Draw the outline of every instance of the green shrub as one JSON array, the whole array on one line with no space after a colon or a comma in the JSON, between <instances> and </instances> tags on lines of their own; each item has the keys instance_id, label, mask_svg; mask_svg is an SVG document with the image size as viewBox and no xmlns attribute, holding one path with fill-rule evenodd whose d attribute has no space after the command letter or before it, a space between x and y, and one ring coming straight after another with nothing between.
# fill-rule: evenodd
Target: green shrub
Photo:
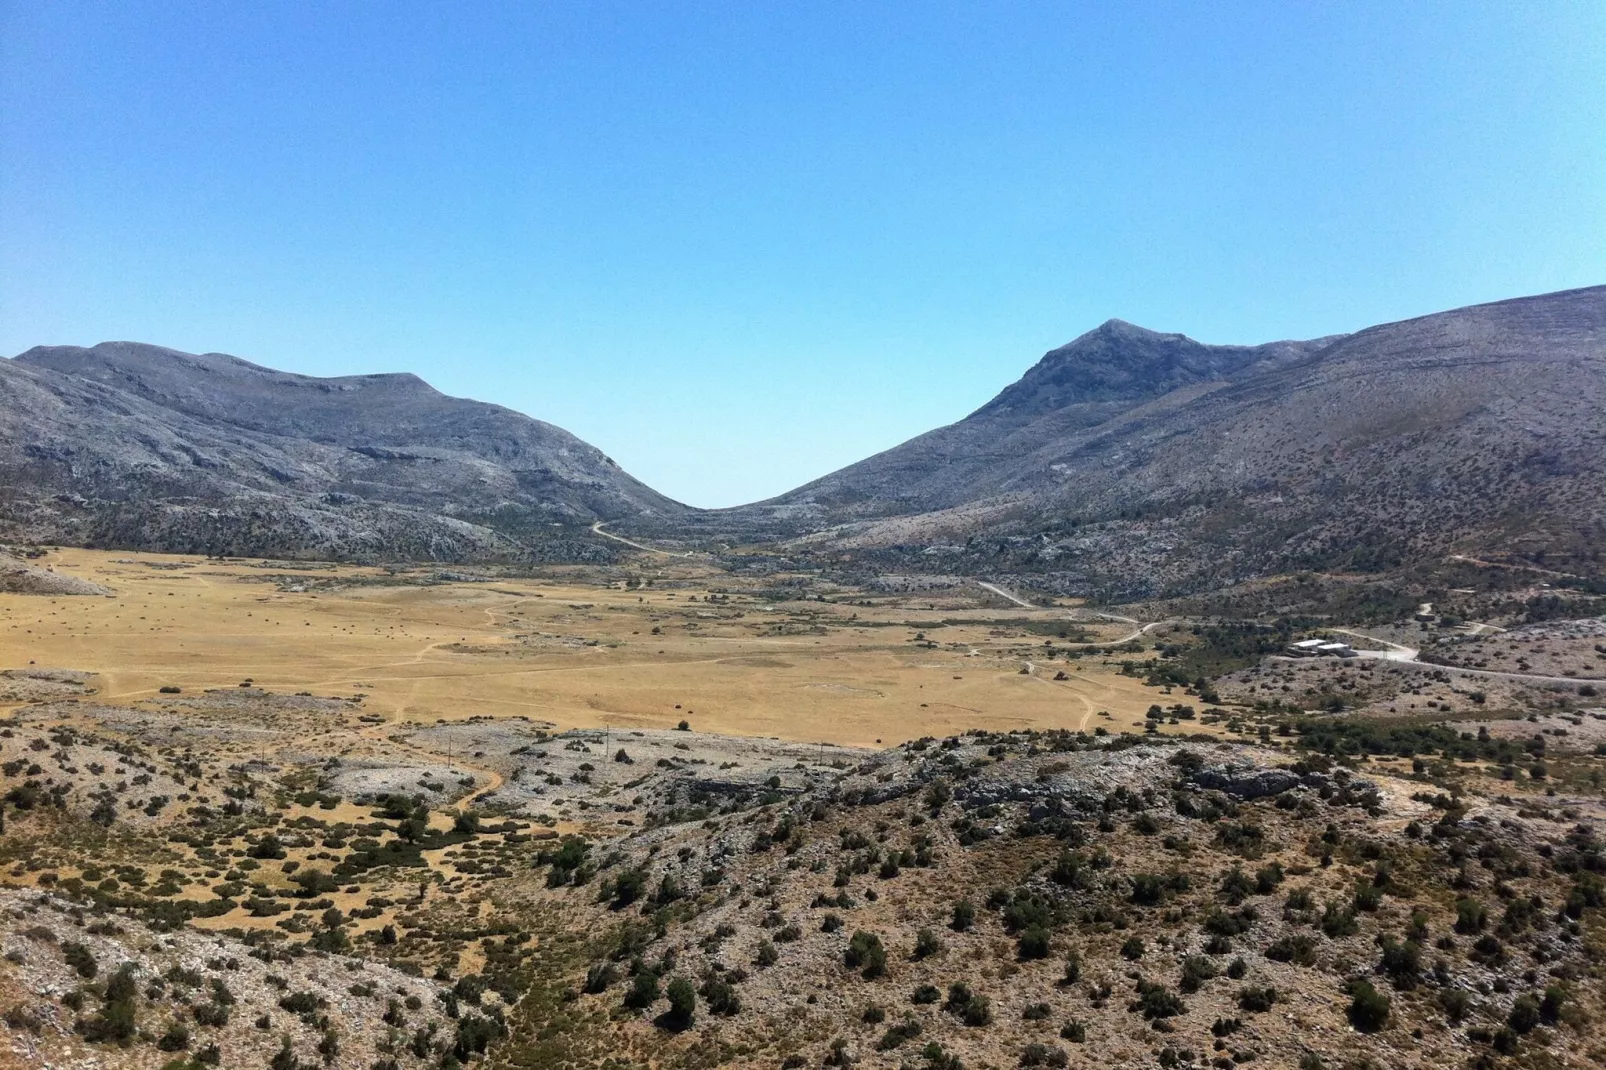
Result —
<instances>
[{"instance_id":1,"label":"green shrub","mask_svg":"<svg viewBox=\"0 0 1606 1070\"><path fill-rule=\"evenodd\" d=\"M1505 1023L1515 1032L1520 1035L1530 1032L1540 1024L1541 1018L1540 1014L1541 1002L1539 998L1531 994L1524 994L1515 1000Z\"/></svg>"},{"instance_id":2,"label":"green shrub","mask_svg":"<svg viewBox=\"0 0 1606 1070\"><path fill-rule=\"evenodd\" d=\"M1193 994L1201 988L1204 982L1214 978L1217 974L1214 964L1206 957L1198 955L1189 955L1184 959L1179 986L1180 991L1185 994Z\"/></svg>"},{"instance_id":3,"label":"green shrub","mask_svg":"<svg viewBox=\"0 0 1606 1070\"><path fill-rule=\"evenodd\" d=\"M108 982L101 1008L95 1016L80 1020L78 1029L90 1042L111 1042L127 1048L137 1034L136 998L137 990L132 964L123 966Z\"/></svg>"},{"instance_id":4,"label":"green shrub","mask_svg":"<svg viewBox=\"0 0 1606 1070\"><path fill-rule=\"evenodd\" d=\"M969 901L961 900L954 904L952 915L951 928L957 931L967 931L973 927L975 915L975 908Z\"/></svg>"},{"instance_id":5,"label":"green shrub","mask_svg":"<svg viewBox=\"0 0 1606 1070\"><path fill-rule=\"evenodd\" d=\"M1483 932L1487 924L1487 910L1479 901L1469 898L1463 898L1456 901L1457 919L1454 926L1457 933L1464 935L1473 935Z\"/></svg>"},{"instance_id":6,"label":"green shrub","mask_svg":"<svg viewBox=\"0 0 1606 1070\"><path fill-rule=\"evenodd\" d=\"M974 995L966 1007L962 1017L965 1024L971 1027L983 1027L991 1024L993 1017L990 999L984 995Z\"/></svg>"},{"instance_id":7,"label":"green shrub","mask_svg":"<svg viewBox=\"0 0 1606 1070\"><path fill-rule=\"evenodd\" d=\"M1389 998L1380 993L1365 979L1353 981L1350 987L1351 1003L1348 1009L1348 1018L1357 1030L1364 1033L1374 1033L1383 1029L1389 1020L1391 1007Z\"/></svg>"},{"instance_id":8,"label":"green shrub","mask_svg":"<svg viewBox=\"0 0 1606 1070\"><path fill-rule=\"evenodd\" d=\"M188 1028L181 1023L171 1023L165 1034L158 1039L157 1044L158 1049L165 1052L174 1052L186 1050L190 1044L190 1034Z\"/></svg>"},{"instance_id":9,"label":"green shrub","mask_svg":"<svg viewBox=\"0 0 1606 1070\"><path fill-rule=\"evenodd\" d=\"M666 993L670 1007L665 1021L673 1028L680 1029L690 1028L695 1019L696 997L695 988L687 978L676 976L667 987Z\"/></svg>"},{"instance_id":10,"label":"green shrub","mask_svg":"<svg viewBox=\"0 0 1606 1070\"><path fill-rule=\"evenodd\" d=\"M617 973L613 964L609 962L595 963L588 970L582 991L588 994L598 994L604 991L617 980Z\"/></svg>"},{"instance_id":11,"label":"green shrub","mask_svg":"<svg viewBox=\"0 0 1606 1070\"><path fill-rule=\"evenodd\" d=\"M877 1043L877 1050L888 1051L897 1048L906 1042L919 1036L923 1030L920 1022L910 1017L903 1022L890 1026Z\"/></svg>"},{"instance_id":12,"label":"green shrub","mask_svg":"<svg viewBox=\"0 0 1606 1070\"><path fill-rule=\"evenodd\" d=\"M1315 967L1317 960L1317 944L1314 938L1306 934L1290 934L1282 937L1267 947L1265 954L1267 958L1273 961L1290 963L1304 967Z\"/></svg>"},{"instance_id":13,"label":"green shrub","mask_svg":"<svg viewBox=\"0 0 1606 1070\"><path fill-rule=\"evenodd\" d=\"M1185 1013L1186 1007L1183 1001L1163 985L1151 982L1140 978L1136 983L1137 999L1128 1004L1128 1010L1150 1020L1168 1018Z\"/></svg>"},{"instance_id":14,"label":"green shrub","mask_svg":"<svg viewBox=\"0 0 1606 1070\"><path fill-rule=\"evenodd\" d=\"M1246 986L1240 990L1238 1003L1241 1009L1250 1012L1266 1012L1277 1002L1278 994L1275 988L1271 986Z\"/></svg>"},{"instance_id":15,"label":"green shrub","mask_svg":"<svg viewBox=\"0 0 1606 1070\"><path fill-rule=\"evenodd\" d=\"M1379 939L1381 954L1380 968L1388 977L1395 988L1404 991L1412 990L1417 986L1420 976L1421 946L1412 940L1401 942L1385 936Z\"/></svg>"},{"instance_id":16,"label":"green shrub","mask_svg":"<svg viewBox=\"0 0 1606 1070\"><path fill-rule=\"evenodd\" d=\"M1023 960L1037 960L1047 958L1052 950L1052 940L1047 928L1035 925L1023 931L1018 940L1018 955Z\"/></svg>"},{"instance_id":17,"label":"green shrub","mask_svg":"<svg viewBox=\"0 0 1606 1070\"><path fill-rule=\"evenodd\" d=\"M66 964L74 969L77 974L87 980L95 977L98 972L98 964L89 948L81 943L69 941L62 944L62 951Z\"/></svg>"},{"instance_id":18,"label":"green shrub","mask_svg":"<svg viewBox=\"0 0 1606 1070\"><path fill-rule=\"evenodd\" d=\"M853 935L844 954L844 962L849 968L859 970L865 979L873 979L882 976L886 969L886 954L878 935L860 929Z\"/></svg>"},{"instance_id":19,"label":"green shrub","mask_svg":"<svg viewBox=\"0 0 1606 1070\"><path fill-rule=\"evenodd\" d=\"M1468 1017L1472 1010L1472 1000L1469 993L1461 989L1447 989L1442 989L1439 995L1439 1003L1450 1023L1459 1023Z\"/></svg>"}]
</instances>

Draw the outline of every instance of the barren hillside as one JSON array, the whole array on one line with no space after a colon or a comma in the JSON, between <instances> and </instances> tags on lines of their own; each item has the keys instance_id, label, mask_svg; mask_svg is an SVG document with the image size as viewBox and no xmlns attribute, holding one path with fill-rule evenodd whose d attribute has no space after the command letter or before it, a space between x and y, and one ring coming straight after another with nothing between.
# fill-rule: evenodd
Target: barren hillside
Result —
<instances>
[{"instance_id":1,"label":"barren hillside","mask_svg":"<svg viewBox=\"0 0 1606 1070\"><path fill-rule=\"evenodd\" d=\"M558 428L497 406L444 396L413 375L374 375L324 379L279 372L221 354L193 355L136 343L103 343L92 348L38 347L0 365L0 385L9 400L0 415L0 520L14 537L159 549L344 558L457 559L545 552L567 557L606 554L607 549L579 535L589 523L646 513L675 518L686 510L631 478L600 451Z\"/></svg>"}]
</instances>

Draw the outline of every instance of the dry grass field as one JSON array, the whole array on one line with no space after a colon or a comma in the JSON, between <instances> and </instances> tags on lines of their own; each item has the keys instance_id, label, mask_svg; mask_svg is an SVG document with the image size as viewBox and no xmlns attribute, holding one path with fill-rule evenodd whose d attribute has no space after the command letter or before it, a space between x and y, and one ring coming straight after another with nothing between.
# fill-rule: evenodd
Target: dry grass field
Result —
<instances>
[{"instance_id":1,"label":"dry grass field","mask_svg":"<svg viewBox=\"0 0 1606 1070\"><path fill-rule=\"evenodd\" d=\"M438 579L429 569L398 573L352 566L306 566L85 550L60 550L40 563L112 588L114 596L60 597L0 594L0 665L67 668L98 673L102 703L153 699L164 685L190 692L250 681L273 692L365 696L364 711L396 722L525 715L560 727L673 727L684 718L705 731L871 747L976 728L1140 729L1155 692L1094 658L1079 660L1062 681L1029 660L1068 611L1015 608L978 588L942 597L777 601L725 574L691 563L671 563L646 588L624 589L622 581L575 572L540 578ZM1131 633L1124 623L1079 625L1106 642Z\"/></svg>"}]
</instances>

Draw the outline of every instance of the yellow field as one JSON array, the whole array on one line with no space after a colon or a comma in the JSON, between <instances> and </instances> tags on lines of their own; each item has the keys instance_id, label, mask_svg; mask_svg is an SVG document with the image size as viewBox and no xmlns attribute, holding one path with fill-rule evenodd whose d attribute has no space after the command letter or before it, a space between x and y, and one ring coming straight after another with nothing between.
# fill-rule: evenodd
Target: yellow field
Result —
<instances>
[{"instance_id":1,"label":"yellow field","mask_svg":"<svg viewBox=\"0 0 1606 1070\"><path fill-rule=\"evenodd\" d=\"M164 684L192 691L250 680L272 691L367 696L364 712L405 721L524 715L566 727L672 727L684 717L701 731L869 746L980 728L1141 729L1144 710L1160 696L1094 658L1019 671L1043 637L999 626L1002 619L1063 620L1066 611L981 607L984 591L937 607L922 595L902 602L882 596L870 604L770 601L745 592L731 577L702 566L680 565L677 589L628 590L579 577L416 584L424 570L403 578L362 567L291 569L251 562L67 549L39 562L115 589L114 597L0 594L0 668L38 666L99 672L97 701L124 703L154 696ZM730 592L728 602L706 602L710 586ZM1113 624L1097 630L1112 640L1132 629ZM923 628L936 648L915 641ZM1050 679L1063 666L1069 680Z\"/></svg>"}]
</instances>

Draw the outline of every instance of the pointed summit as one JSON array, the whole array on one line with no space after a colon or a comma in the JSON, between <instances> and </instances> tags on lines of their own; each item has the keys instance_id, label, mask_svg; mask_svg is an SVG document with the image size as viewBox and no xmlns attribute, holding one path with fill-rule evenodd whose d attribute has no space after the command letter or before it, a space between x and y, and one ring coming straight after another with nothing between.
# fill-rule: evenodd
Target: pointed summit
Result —
<instances>
[{"instance_id":1,"label":"pointed summit","mask_svg":"<svg viewBox=\"0 0 1606 1070\"><path fill-rule=\"evenodd\" d=\"M1225 378L1263 358L1271 346L1211 346L1177 333L1161 333L1118 319L1112 319L1045 355L1037 365L974 414L1025 420L1080 403L1135 402L1195 383Z\"/></svg>"}]
</instances>

